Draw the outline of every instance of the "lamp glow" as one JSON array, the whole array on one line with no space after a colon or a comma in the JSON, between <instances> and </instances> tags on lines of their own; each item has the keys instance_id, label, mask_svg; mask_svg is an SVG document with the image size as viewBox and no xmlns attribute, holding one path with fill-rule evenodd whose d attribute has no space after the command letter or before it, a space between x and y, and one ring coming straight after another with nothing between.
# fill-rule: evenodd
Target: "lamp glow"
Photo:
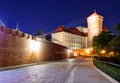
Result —
<instances>
[{"instance_id":1,"label":"lamp glow","mask_svg":"<svg viewBox=\"0 0 120 83\"><path fill-rule=\"evenodd\" d=\"M40 42L33 40L32 42L31 40L29 46L30 50L34 51L38 51L40 46Z\"/></svg>"},{"instance_id":2,"label":"lamp glow","mask_svg":"<svg viewBox=\"0 0 120 83\"><path fill-rule=\"evenodd\" d=\"M90 50L88 49L85 50L87 51L85 52L90 53Z\"/></svg>"},{"instance_id":3,"label":"lamp glow","mask_svg":"<svg viewBox=\"0 0 120 83\"><path fill-rule=\"evenodd\" d=\"M101 52L102 54L106 54L104 53L107 51L103 50Z\"/></svg>"}]
</instances>

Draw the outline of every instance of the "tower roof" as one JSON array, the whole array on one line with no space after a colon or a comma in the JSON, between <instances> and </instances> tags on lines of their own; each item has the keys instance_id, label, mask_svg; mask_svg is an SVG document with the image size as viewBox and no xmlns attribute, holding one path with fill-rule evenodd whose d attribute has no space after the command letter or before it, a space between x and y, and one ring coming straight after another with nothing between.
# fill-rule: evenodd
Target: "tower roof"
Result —
<instances>
[{"instance_id":1,"label":"tower roof","mask_svg":"<svg viewBox=\"0 0 120 83\"><path fill-rule=\"evenodd\" d=\"M103 26L102 29L102 31L107 32L108 32L108 31L107 27Z\"/></svg>"},{"instance_id":2,"label":"tower roof","mask_svg":"<svg viewBox=\"0 0 120 83\"><path fill-rule=\"evenodd\" d=\"M96 11L96 10L93 11L95 12L88 17L89 18L95 16L103 19L103 16L99 15Z\"/></svg>"}]
</instances>

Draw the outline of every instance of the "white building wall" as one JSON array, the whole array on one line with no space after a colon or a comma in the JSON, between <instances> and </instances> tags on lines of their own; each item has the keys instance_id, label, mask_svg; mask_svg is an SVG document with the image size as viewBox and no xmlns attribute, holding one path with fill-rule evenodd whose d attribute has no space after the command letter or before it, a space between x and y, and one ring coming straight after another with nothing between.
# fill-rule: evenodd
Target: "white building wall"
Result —
<instances>
[{"instance_id":1,"label":"white building wall","mask_svg":"<svg viewBox=\"0 0 120 83\"><path fill-rule=\"evenodd\" d=\"M52 39L52 42L59 44L64 45L63 40L63 32L59 32L51 34L52 38L51 36Z\"/></svg>"},{"instance_id":2,"label":"white building wall","mask_svg":"<svg viewBox=\"0 0 120 83\"><path fill-rule=\"evenodd\" d=\"M64 32L60 32L54 33L52 35L52 42L60 44L65 46L71 49L77 49L86 48L87 46L87 37L77 35L66 32L62 31Z\"/></svg>"}]
</instances>

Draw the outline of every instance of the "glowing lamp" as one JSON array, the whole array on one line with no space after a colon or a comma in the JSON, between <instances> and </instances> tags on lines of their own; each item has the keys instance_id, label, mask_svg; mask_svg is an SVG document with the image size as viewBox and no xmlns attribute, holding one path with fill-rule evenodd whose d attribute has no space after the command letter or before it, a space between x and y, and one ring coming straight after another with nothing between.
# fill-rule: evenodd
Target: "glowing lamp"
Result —
<instances>
[{"instance_id":1,"label":"glowing lamp","mask_svg":"<svg viewBox=\"0 0 120 83\"><path fill-rule=\"evenodd\" d=\"M85 50L87 51L85 52L90 53L90 50L88 49Z\"/></svg>"},{"instance_id":2,"label":"glowing lamp","mask_svg":"<svg viewBox=\"0 0 120 83\"><path fill-rule=\"evenodd\" d=\"M30 50L34 51L38 51L40 46L40 42L33 40L31 42L30 40L29 46Z\"/></svg>"},{"instance_id":3,"label":"glowing lamp","mask_svg":"<svg viewBox=\"0 0 120 83\"><path fill-rule=\"evenodd\" d=\"M101 52L102 54L106 54L104 53L107 51L103 50Z\"/></svg>"}]
</instances>

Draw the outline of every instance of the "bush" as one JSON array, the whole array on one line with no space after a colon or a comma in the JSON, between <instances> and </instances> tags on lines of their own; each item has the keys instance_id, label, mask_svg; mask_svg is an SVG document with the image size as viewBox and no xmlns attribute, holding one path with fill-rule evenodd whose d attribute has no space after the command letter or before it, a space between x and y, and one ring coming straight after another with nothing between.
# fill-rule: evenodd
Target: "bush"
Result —
<instances>
[{"instance_id":1,"label":"bush","mask_svg":"<svg viewBox=\"0 0 120 83\"><path fill-rule=\"evenodd\" d=\"M118 64L120 65L120 54L117 54L119 55L107 57L101 56L100 57L96 56L94 58L101 61L105 61L113 63Z\"/></svg>"},{"instance_id":2,"label":"bush","mask_svg":"<svg viewBox=\"0 0 120 83\"><path fill-rule=\"evenodd\" d=\"M97 68L98 68L112 77L117 80L120 81L120 69L117 67L113 65L100 61L99 61L95 59L94 58L93 63Z\"/></svg>"}]
</instances>

